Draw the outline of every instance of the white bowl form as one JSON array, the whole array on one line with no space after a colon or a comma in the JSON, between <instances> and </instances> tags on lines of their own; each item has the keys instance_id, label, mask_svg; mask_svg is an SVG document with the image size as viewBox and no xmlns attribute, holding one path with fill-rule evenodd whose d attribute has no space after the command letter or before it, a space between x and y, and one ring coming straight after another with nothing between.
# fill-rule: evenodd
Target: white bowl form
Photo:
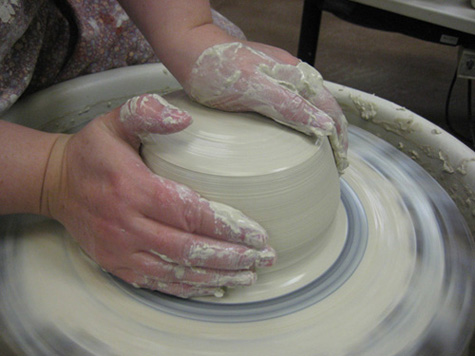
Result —
<instances>
[{"instance_id":1,"label":"white bowl form","mask_svg":"<svg viewBox=\"0 0 475 356\"><path fill-rule=\"evenodd\" d=\"M350 165L335 187L336 175L325 139L315 145L310 139L264 119L247 114L235 121L242 125L260 126L259 134L247 133L246 142L221 132L210 134L212 127L202 131L199 119L184 134L158 137L144 146L144 157L157 173L185 181L210 199L228 201L268 227L281 259L274 270L259 272L258 283L253 287L233 290L221 299L185 300L131 287L105 273L85 256L61 226L52 221L30 216L0 217L0 318L1 336L17 354L53 355L76 354L107 355L207 355L212 354L235 355L386 355L463 355L474 326L474 248L470 231L474 232L475 153L438 127L397 105L371 95L331 83L326 83L341 105L350 123ZM7 114L4 119L51 131L75 131L91 118L111 109L132 96L146 92L170 93L181 88L162 65L146 65L92 75L53 87L20 103ZM271 221L286 192L279 179L287 184L290 199L304 191L309 193L300 207L318 220L321 207L315 208L313 202L331 205L326 224L318 223L311 234L301 233L301 246L289 244L280 229L296 229L289 221L277 229ZM243 165L229 165L229 156L253 148L252 137L267 142L264 148L279 150L278 160L264 160L256 170L259 155L249 160L238 158ZM207 142L207 151L200 152L200 159L211 159L213 163L192 165L186 155L196 153L193 145L180 145L180 139ZM256 188L261 180L269 192L262 215L249 201L264 203L263 188ZM250 181L238 192L225 188L229 180ZM318 200L324 195L321 180L331 185L330 199ZM311 244L307 257L296 258ZM274 147L276 134L283 146ZM323 165L326 169L316 169L312 164ZM276 183L265 180L275 176ZM340 201L333 202L339 191Z\"/></svg>"},{"instance_id":2,"label":"white bowl form","mask_svg":"<svg viewBox=\"0 0 475 356\"><path fill-rule=\"evenodd\" d=\"M229 205L240 210L260 223L268 232L271 244L278 254L278 267L282 268L308 256L317 248L334 219L340 200L339 178L328 139L316 140L255 114L247 113L228 113L207 108L191 101L182 90L164 96L169 102L192 115L194 123L182 132L171 135L152 135L145 139L142 149L142 155L146 164L159 175L189 186L207 199Z\"/></svg>"}]
</instances>

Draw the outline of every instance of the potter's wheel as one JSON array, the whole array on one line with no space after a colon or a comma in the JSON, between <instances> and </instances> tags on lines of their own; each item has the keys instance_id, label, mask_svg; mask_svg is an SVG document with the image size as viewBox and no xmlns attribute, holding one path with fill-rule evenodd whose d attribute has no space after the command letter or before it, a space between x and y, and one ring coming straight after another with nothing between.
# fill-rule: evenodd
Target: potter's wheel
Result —
<instances>
[{"instance_id":1,"label":"potter's wheel","mask_svg":"<svg viewBox=\"0 0 475 356\"><path fill-rule=\"evenodd\" d=\"M324 268L300 286L297 281L277 282L263 275L259 283L270 283L273 294L242 303L237 300L220 302L209 299L188 301L133 288L107 275L85 257L61 226L51 221L29 216L2 217L0 225L0 320L3 338L20 354L59 355L177 354L182 355L215 354L311 355L366 354L370 355L413 354L457 354L463 350L473 328L473 247L466 220L447 193L431 175L403 153L372 134L357 127L350 127L350 166L340 181L342 195L340 213L345 219L344 238L329 241L325 249L333 251L332 259ZM56 130L72 130L97 111L112 105L105 97L101 108L92 107L56 116L57 120L45 118L44 126ZM78 95L75 91L89 91L90 87L77 84L69 95ZM158 76L168 78L160 67L149 67ZM289 290L285 284L298 285ZM109 100L120 97L115 92Z\"/></svg>"}]
</instances>

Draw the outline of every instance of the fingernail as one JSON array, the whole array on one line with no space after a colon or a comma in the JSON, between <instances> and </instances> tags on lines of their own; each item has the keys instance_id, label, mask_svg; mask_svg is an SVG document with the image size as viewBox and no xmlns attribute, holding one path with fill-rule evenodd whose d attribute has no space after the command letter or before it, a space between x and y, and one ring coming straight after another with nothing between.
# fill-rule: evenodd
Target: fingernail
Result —
<instances>
[{"instance_id":1,"label":"fingernail","mask_svg":"<svg viewBox=\"0 0 475 356\"><path fill-rule=\"evenodd\" d=\"M222 288L216 288L214 291L213 295L218 298L222 298L224 296L225 292L226 291Z\"/></svg>"},{"instance_id":2,"label":"fingernail","mask_svg":"<svg viewBox=\"0 0 475 356\"><path fill-rule=\"evenodd\" d=\"M274 249L270 247L266 247L265 249L258 251L258 257L256 261L256 267L269 267L273 265L276 261L277 257L276 253Z\"/></svg>"},{"instance_id":3,"label":"fingernail","mask_svg":"<svg viewBox=\"0 0 475 356\"><path fill-rule=\"evenodd\" d=\"M145 94L130 99L121 106L120 113L120 120L125 126L129 130L138 135L143 135L149 133L167 134L180 131L187 127L191 122L191 116L184 111L170 104L163 98L156 94Z\"/></svg>"}]
</instances>

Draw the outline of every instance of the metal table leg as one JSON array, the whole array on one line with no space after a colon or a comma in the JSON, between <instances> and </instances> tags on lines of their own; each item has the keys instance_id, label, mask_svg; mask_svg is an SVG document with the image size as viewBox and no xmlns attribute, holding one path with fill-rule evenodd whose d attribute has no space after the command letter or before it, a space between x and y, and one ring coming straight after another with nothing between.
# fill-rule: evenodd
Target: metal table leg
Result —
<instances>
[{"instance_id":1,"label":"metal table leg","mask_svg":"<svg viewBox=\"0 0 475 356\"><path fill-rule=\"evenodd\" d=\"M313 66L315 61L319 34L324 0L304 0L303 12L302 17L300 34L297 57Z\"/></svg>"}]
</instances>

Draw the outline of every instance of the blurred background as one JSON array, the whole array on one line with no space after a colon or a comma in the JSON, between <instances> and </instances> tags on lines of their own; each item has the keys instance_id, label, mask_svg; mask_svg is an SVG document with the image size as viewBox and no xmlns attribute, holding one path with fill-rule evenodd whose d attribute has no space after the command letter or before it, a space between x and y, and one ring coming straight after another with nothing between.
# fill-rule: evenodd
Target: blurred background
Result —
<instances>
[{"instance_id":1,"label":"blurred background","mask_svg":"<svg viewBox=\"0 0 475 356\"><path fill-rule=\"evenodd\" d=\"M446 101L451 83L458 64L458 48L421 40L401 34L372 29L344 21L330 13L323 11L316 60L314 64L326 80L361 90L392 101L420 115L447 130L445 115ZM297 55L303 6L303 0L269 0L265 1L245 0L211 0L212 7L239 26L250 40L257 41L283 48L292 54ZM454 129L462 136L469 137L469 118L467 114L467 80L458 79L454 85L450 102L450 120Z\"/></svg>"}]
</instances>

